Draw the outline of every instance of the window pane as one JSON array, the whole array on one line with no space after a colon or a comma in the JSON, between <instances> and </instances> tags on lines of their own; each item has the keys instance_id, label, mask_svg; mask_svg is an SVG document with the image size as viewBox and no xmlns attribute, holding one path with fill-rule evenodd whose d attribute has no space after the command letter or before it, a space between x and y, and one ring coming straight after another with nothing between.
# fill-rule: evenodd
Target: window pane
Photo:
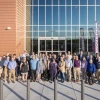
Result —
<instances>
[{"instance_id":1,"label":"window pane","mask_svg":"<svg viewBox=\"0 0 100 100\"><path fill-rule=\"evenodd\" d=\"M95 0L88 0L88 5L95 5Z\"/></svg>"},{"instance_id":2,"label":"window pane","mask_svg":"<svg viewBox=\"0 0 100 100\"><path fill-rule=\"evenodd\" d=\"M38 37L38 32L31 32L33 33L33 37Z\"/></svg>"},{"instance_id":3,"label":"window pane","mask_svg":"<svg viewBox=\"0 0 100 100\"><path fill-rule=\"evenodd\" d=\"M40 51L45 51L45 40L40 40Z\"/></svg>"},{"instance_id":4,"label":"window pane","mask_svg":"<svg viewBox=\"0 0 100 100\"><path fill-rule=\"evenodd\" d=\"M51 51L52 49L51 50L52 44L52 40L46 40L46 51Z\"/></svg>"},{"instance_id":5,"label":"window pane","mask_svg":"<svg viewBox=\"0 0 100 100\"><path fill-rule=\"evenodd\" d=\"M51 6L46 6L46 23L47 25L51 25L52 23L52 11L51 13L52 9L51 11Z\"/></svg>"},{"instance_id":6,"label":"window pane","mask_svg":"<svg viewBox=\"0 0 100 100\"><path fill-rule=\"evenodd\" d=\"M39 6L39 24L41 25L45 25L45 7L43 6Z\"/></svg>"},{"instance_id":7,"label":"window pane","mask_svg":"<svg viewBox=\"0 0 100 100\"><path fill-rule=\"evenodd\" d=\"M32 25L38 25L38 7L36 6L32 6Z\"/></svg>"},{"instance_id":8,"label":"window pane","mask_svg":"<svg viewBox=\"0 0 100 100\"><path fill-rule=\"evenodd\" d=\"M71 38L71 27L69 25L67 28L67 38Z\"/></svg>"},{"instance_id":9,"label":"window pane","mask_svg":"<svg viewBox=\"0 0 100 100\"><path fill-rule=\"evenodd\" d=\"M59 51L65 51L65 40L59 40Z\"/></svg>"},{"instance_id":10,"label":"window pane","mask_svg":"<svg viewBox=\"0 0 100 100\"><path fill-rule=\"evenodd\" d=\"M52 26L46 26L46 37L52 37Z\"/></svg>"},{"instance_id":11,"label":"window pane","mask_svg":"<svg viewBox=\"0 0 100 100\"><path fill-rule=\"evenodd\" d=\"M38 0L31 0L33 6L34 5L38 5Z\"/></svg>"},{"instance_id":12,"label":"window pane","mask_svg":"<svg viewBox=\"0 0 100 100\"><path fill-rule=\"evenodd\" d=\"M80 5L87 5L87 0L80 0Z\"/></svg>"},{"instance_id":13,"label":"window pane","mask_svg":"<svg viewBox=\"0 0 100 100\"><path fill-rule=\"evenodd\" d=\"M71 5L71 0L66 0L66 5Z\"/></svg>"},{"instance_id":14,"label":"window pane","mask_svg":"<svg viewBox=\"0 0 100 100\"><path fill-rule=\"evenodd\" d=\"M39 36L41 37L45 37L45 26L39 26Z\"/></svg>"},{"instance_id":15,"label":"window pane","mask_svg":"<svg viewBox=\"0 0 100 100\"><path fill-rule=\"evenodd\" d=\"M65 25L65 7L61 6L60 7L60 25Z\"/></svg>"},{"instance_id":16,"label":"window pane","mask_svg":"<svg viewBox=\"0 0 100 100\"><path fill-rule=\"evenodd\" d=\"M45 0L39 0L39 6L40 5L45 5ZM38 0L37 0L37 1L38 1Z\"/></svg>"},{"instance_id":17,"label":"window pane","mask_svg":"<svg viewBox=\"0 0 100 100\"><path fill-rule=\"evenodd\" d=\"M32 26L32 31L38 32L38 26Z\"/></svg>"},{"instance_id":18,"label":"window pane","mask_svg":"<svg viewBox=\"0 0 100 100\"><path fill-rule=\"evenodd\" d=\"M58 37L58 26L53 26L53 37Z\"/></svg>"},{"instance_id":19,"label":"window pane","mask_svg":"<svg viewBox=\"0 0 100 100\"><path fill-rule=\"evenodd\" d=\"M53 5L58 5L58 0L53 0Z\"/></svg>"},{"instance_id":20,"label":"window pane","mask_svg":"<svg viewBox=\"0 0 100 100\"><path fill-rule=\"evenodd\" d=\"M96 9L96 20L98 23L99 26L100 24L100 6L97 6Z\"/></svg>"},{"instance_id":21,"label":"window pane","mask_svg":"<svg viewBox=\"0 0 100 100\"><path fill-rule=\"evenodd\" d=\"M66 21L67 25L71 25L71 8L72 7L68 6L66 8L66 13L67 21L66 19L67 23Z\"/></svg>"},{"instance_id":22,"label":"window pane","mask_svg":"<svg viewBox=\"0 0 100 100\"><path fill-rule=\"evenodd\" d=\"M82 25L86 25L87 23L87 7L85 6L80 6L80 24Z\"/></svg>"},{"instance_id":23,"label":"window pane","mask_svg":"<svg viewBox=\"0 0 100 100\"><path fill-rule=\"evenodd\" d=\"M60 0L60 4L58 5L65 5L65 0Z\"/></svg>"},{"instance_id":24,"label":"window pane","mask_svg":"<svg viewBox=\"0 0 100 100\"><path fill-rule=\"evenodd\" d=\"M77 6L73 6L72 9L72 24L75 25L79 25L79 7Z\"/></svg>"},{"instance_id":25,"label":"window pane","mask_svg":"<svg viewBox=\"0 0 100 100\"><path fill-rule=\"evenodd\" d=\"M58 51L58 40L53 40L53 51Z\"/></svg>"},{"instance_id":26,"label":"window pane","mask_svg":"<svg viewBox=\"0 0 100 100\"><path fill-rule=\"evenodd\" d=\"M59 38L60 37L65 37L65 26L60 26Z\"/></svg>"},{"instance_id":27,"label":"window pane","mask_svg":"<svg viewBox=\"0 0 100 100\"><path fill-rule=\"evenodd\" d=\"M88 9L88 24L90 25L94 25L95 17L95 7L93 6L89 6Z\"/></svg>"},{"instance_id":28,"label":"window pane","mask_svg":"<svg viewBox=\"0 0 100 100\"><path fill-rule=\"evenodd\" d=\"M52 4L52 0L46 0L46 5L51 5Z\"/></svg>"},{"instance_id":29,"label":"window pane","mask_svg":"<svg viewBox=\"0 0 100 100\"><path fill-rule=\"evenodd\" d=\"M53 6L53 25L58 25L58 6Z\"/></svg>"},{"instance_id":30,"label":"window pane","mask_svg":"<svg viewBox=\"0 0 100 100\"><path fill-rule=\"evenodd\" d=\"M34 51L35 54L38 54L38 40L39 39L35 38L33 40L33 49L32 53Z\"/></svg>"},{"instance_id":31,"label":"window pane","mask_svg":"<svg viewBox=\"0 0 100 100\"><path fill-rule=\"evenodd\" d=\"M72 5L79 5L79 0L72 0Z\"/></svg>"},{"instance_id":32,"label":"window pane","mask_svg":"<svg viewBox=\"0 0 100 100\"><path fill-rule=\"evenodd\" d=\"M96 5L100 5L100 0L96 0Z\"/></svg>"}]
</instances>

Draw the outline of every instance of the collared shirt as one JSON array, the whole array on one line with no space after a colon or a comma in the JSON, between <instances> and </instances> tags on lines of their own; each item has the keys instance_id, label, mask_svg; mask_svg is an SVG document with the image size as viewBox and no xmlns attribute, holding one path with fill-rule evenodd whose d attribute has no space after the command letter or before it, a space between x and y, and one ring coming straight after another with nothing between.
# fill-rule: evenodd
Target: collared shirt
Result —
<instances>
[{"instance_id":1,"label":"collared shirt","mask_svg":"<svg viewBox=\"0 0 100 100\"><path fill-rule=\"evenodd\" d=\"M66 67L68 67L72 68L72 60L70 59L66 59L65 61Z\"/></svg>"},{"instance_id":2,"label":"collared shirt","mask_svg":"<svg viewBox=\"0 0 100 100\"><path fill-rule=\"evenodd\" d=\"M8 66L9 60L5 60L3 65L6 67Z\"/></svg>"},{"instance_id":3,"label":"collared shirt","mask_svg":"<svg viewBox=\"0 0 100 100\"><path fill-rule=\"evenodd\" d=\"M9 61L8 66L8 68L12 70L16 68L17 64L16 65L16 61Z\"/></svg>"}]
</instances>

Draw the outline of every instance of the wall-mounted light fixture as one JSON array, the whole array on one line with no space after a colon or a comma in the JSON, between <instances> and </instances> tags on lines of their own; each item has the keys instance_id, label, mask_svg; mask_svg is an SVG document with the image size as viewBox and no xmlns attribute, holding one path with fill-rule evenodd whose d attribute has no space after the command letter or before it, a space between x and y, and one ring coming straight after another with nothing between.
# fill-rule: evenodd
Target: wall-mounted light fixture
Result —
<instances>
[{"instance_id":1,"label":"wall-mounted light fixture","mask_svg":"<svg viewBox=\"0 0 100 100\"><path fill-rule=\"evenodd\" d=\"M10 30L12 28L8 27L7 26L6 30Z\"/></svg>"}]
</instances>

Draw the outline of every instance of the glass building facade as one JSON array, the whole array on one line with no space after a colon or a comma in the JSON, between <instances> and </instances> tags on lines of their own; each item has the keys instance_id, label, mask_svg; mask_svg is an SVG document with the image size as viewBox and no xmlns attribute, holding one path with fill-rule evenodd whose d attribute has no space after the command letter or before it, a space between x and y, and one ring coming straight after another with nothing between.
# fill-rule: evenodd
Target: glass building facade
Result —
<instances>
[{"instance_id":1,"label":"glass building facade","mask_svg":"<svg viewBox=\"0 0 100 100\"><path fill-rule=\"evenodd\" d=\"M98 26L99 42L100 40L100 0L27 0L26 9L26 21L27 19L26 26L26 32L28 40L30 40L30 44L26 44L31 46L30 47L29 49L28 46L26 46L29 50L30 52L34 51L35 53L46 52L52 52L56 53L61 52L66 53L67 51L71 51L71 53L76 52L80 52L78 51L82 50L85 52L90 51L88 52L93 52L93 40L95 32L95 21L99 22L98 23ZM100 48L100 43L99 46Z\"/></svg>"}]
</instances>

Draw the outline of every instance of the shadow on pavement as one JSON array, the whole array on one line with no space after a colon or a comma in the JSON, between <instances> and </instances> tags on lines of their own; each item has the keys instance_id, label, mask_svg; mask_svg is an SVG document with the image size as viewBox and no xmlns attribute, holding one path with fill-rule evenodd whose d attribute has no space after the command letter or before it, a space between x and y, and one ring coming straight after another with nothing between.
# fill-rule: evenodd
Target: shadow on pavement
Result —
<instances>
[{"instance_id":1,"label":"shadow on pavement","mask_svg":"<svg viewBox=\"0 0 100 100\"><path fill-rule=\"evenodd\" d=\"M57 91L59 94L65 96L66 98L67 96L66 100L67 100L68 97L69 99L73 100L77 100L73 98L60 92L58 91ZM54 89L50 88L52 87L47 86L44 84L38 82L39 84L45 86L45 87L54 91ZM62 97L62 99L63 99L63 98Z\"/></svg>"},{"instance_id":2,"label":"shadow on pavement","mask_svg":"<svg viewBox=\"0 0 100 100\"><path fill-rule=\"evenodd\" d=\"M35 90L31 88L30 89L30 90L36 93L40 96L47 100L51 100L50 99L40 93ZM21 81L18 81L20 84L26 87L27 87L25 84L20 82ZM34 99L34 98L33 97L33 99Z\"/></svg>"},{"instance_id":3,"label":"shadow on pavement","mask_svg":"<svg viewBox=\"0 0 100 100\"><path fill-rule=\"evenodd\" d=\"M15 92L15 91L5 84L2 84L7 88L13 93L21 100L25 100L25 99Z\"/></svg>"},{"instance_id":4,"label":"shadow on pavement","mask_svg":"<svg viewBox=\"0 0 100 100\"><path fill-rule=\"evenodd\" d=\"M95 99L96 100L100 100L100 98L97 98L91 95L85 93L85 95ZM70 87L66 85L59 83L57 83L68 88L72 89L72 90L74 89ZM78 92L81 93L81 91L80 91L75 89L73 90Z\"/></svg>"},{"instance_id":5,"label":"shadow on pavement","mask_svg":"<svg viewBox=\"0 0 100 100\"><path fill-rule=\"evenodd\" d=\"M85 85L85 87L92 89L96 91L100 92L100 90L90 87ZM78 83L77 83L75 84L82 85Z\"/></svg>"}]
</instances>

